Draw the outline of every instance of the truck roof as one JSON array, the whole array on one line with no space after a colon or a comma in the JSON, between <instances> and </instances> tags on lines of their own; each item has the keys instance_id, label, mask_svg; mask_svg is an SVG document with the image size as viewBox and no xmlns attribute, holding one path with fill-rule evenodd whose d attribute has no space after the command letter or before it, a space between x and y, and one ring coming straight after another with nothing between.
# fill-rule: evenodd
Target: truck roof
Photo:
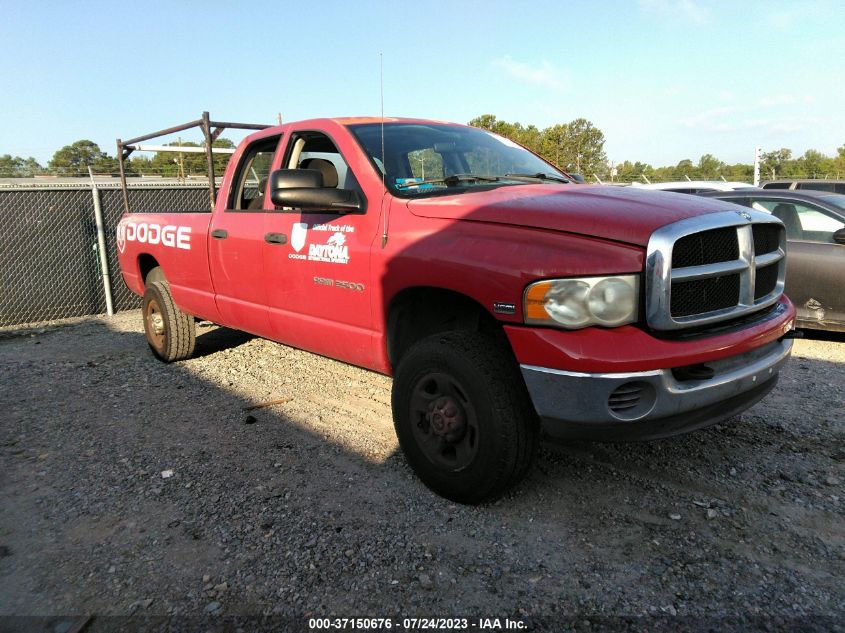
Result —
<instances>
[{"instance_id":1,"label":"truck roof","mask_svg":"<svg viewBox=\"0 0 845 633\"><path fill-rule=\"evenodd\" d=\"M432 124L463 125L459 123L426 119L391 117L339 117L330 119L341 125L369 124L374 123L403 123Z\"/></svg>"},{"instance_id":2,"label":"truck roof","mask_svg":"<svg viewBox=\"0 0 845 633\"><path fill-rule=\"evenodd\" d=\"M448 121L442 121L426 119L395 117L375 117L360 116L356 117L323 117L285 122L280 126L273 126L273 128L294 124L300 125L305 124L316 124L327 121L344 126L364 124L395 123L428 124L466 126L460 123Z\"/></svg>"}]
</instances>

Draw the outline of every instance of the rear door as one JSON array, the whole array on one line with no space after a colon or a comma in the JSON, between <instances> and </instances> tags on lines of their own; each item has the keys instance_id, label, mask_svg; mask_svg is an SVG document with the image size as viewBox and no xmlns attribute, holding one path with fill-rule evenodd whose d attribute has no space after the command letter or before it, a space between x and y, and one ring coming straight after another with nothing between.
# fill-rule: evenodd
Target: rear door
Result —
<instances>
[{"instance_id":1,"label":"rear door","mask_svg":"<svg viewBox=\"0 0 845 633\"><path fill-rule=\"evenodd\" d=\"M271 336L264 279L263 253L265 244L263 194L275 150L279 142L279 135L256 141L245 149L234 175L225 208L214 213L209 232L209 264L215 291L215 297L222 324L267 337Z\"/></svg>"}]
</instances>

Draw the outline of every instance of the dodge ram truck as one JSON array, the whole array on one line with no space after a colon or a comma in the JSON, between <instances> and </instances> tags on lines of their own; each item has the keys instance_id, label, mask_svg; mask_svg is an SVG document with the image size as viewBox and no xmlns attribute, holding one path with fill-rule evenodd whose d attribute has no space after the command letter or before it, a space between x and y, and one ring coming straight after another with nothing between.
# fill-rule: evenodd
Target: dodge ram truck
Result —
<instances>
[{"instance_id":1,"label":"dodge ram truck","mask_svg":"<svg viewBox=\"0 0 845 633\"><path fill-rule=\"evenodd\" d=\"M128 213L119 221L117 240L123 279L141 297L145 336L154 355L167 362L190 358L195 346L195 319L206 320L392 376L392 412L400 447L414 472L431 490L458 502L477 503L501 494L529 471L541 432L560 437L611 441L661 438L713 424L745 410L769 393L791 351L794 308L784 293L785 243L784 225L773 216L713 199L611 186L573 184L567 174L512 141L476 127L424 120L383 118L335 118L283 124L253 132L236 148L217 189L211 172L210 211L202 213Z\"/></svg>"}]
</instances>

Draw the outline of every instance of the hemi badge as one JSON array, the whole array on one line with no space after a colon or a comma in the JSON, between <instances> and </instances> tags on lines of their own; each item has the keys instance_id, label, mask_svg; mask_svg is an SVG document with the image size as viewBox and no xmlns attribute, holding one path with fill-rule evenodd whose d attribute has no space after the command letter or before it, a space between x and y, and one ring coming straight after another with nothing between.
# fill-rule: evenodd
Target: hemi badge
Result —
<instances>
[{"instance_id":1,"label":"hemi badge","mask_svg":"<svg viewBox=\"0 0 845 633\"><path fill-rule=\"evenodd\" d=\"M516 304L499 302L495 302L493 305L493 309L495 313L510 315L515 314L516 310Z\"/></svg>"}]
</instances>

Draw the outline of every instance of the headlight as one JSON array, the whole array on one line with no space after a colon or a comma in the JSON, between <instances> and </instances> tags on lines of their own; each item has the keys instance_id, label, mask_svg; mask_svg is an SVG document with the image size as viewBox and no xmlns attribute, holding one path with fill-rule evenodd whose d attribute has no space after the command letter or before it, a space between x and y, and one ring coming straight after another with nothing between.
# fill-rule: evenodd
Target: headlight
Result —
<instances>
[{"instance_id":1,"label":"headlight","mask_svg":"<svg viewBox=\"0 0 845 633\"><path fill-rule=\"evenodd\" d=\"M637 321L639 298L639 277L635 274L618 276L547 280L536 282L527 287L524 296L524 314L526 324L547 325L575 329L596 325L612 327Z\"/></svg>"}]
</instances>

